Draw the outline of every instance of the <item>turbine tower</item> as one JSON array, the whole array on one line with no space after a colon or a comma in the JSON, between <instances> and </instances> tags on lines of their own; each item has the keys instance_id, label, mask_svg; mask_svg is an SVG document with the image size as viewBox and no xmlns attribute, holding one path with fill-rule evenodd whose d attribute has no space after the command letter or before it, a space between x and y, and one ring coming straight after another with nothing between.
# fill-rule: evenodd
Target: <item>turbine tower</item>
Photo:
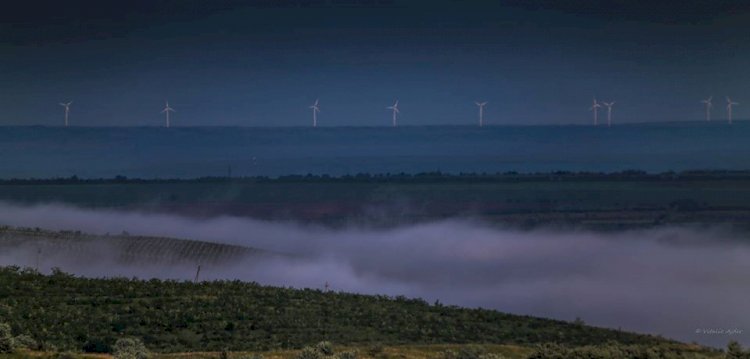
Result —
<instances>
[{"instance_id":1,"label":"turbine tower","mask_svg":"<svg viewBox=\"0 0 750 359\"><path fill-rule=\"evenodd\" d=\"M71 102L65 103L58 103L65 108L64 111L64 123L65 127L68 127L69 125L69 113L70 105L72 104L72 100Z\"/></svg>"},{"instance_id":2,"label":"turbine tower","mask_svg":"<svg viewBox=\"0 0 750 359\"><path fill-rule=\"evenodd\" d=\"M393 127L397 127L397 116L400 112L398 108L398 105L399 101L395 100L394 104L391 106L386 107L386 109L392 110L392 125Z\"/></svg>"},{"instance_id":3,"label":"turbine tower","mask_svg":"<svg viewBox=\"0 0 750 359\"><path fill-rule=\"evenodd\" d=\"M711 96L705 100L700 101L705 104L706 110L706 121L710 121L711 119L710 114L711 116L711 108L713 107L712 100L713 96Z\"/></svg>"},{"instance_id":4,"label":"turbine tower","mask_svg":"<svg viewBox=\"0 0 750 359\"><path fill-rule=\"evenodd\" d=\"M611 117L612 107L615 103L614 101L609 103L605 102L602 102L602 103L606 108L607 106L607 122L609 128L611 125Z\"/></svg>"},{"instance_id":5,"label":"turbine tower","mask_svg":"<svg viewBox=\"0 0 750 359\"><path fill-rule=\"evenodd\" d=\"M475 103L479 108L479 126L482 127L483 127L483 119L484 105L485 107L488 102L480 102L476 101Z\"/></svg>"},{"instance_id":6,"label":"turbine tower","mask_svg":"<svg viewBox=\"0 0 750 359\"><path fill-rule=\"evenodd\" d=\"M165 101L165 108L160 112L166 114L166 118L165 127L168 128L170 127L170 117L169 113L172 112L177 112L169 106L168 101Z\"/></svg>"},{"instance_id":7,"label":"turbine tower","mask_svg":"<svg viewBox=\"0 0 750 359\"><path fill-rule=\"evenodd\" d=\"M726 98L727 102L727 106L728 122L731 126L732 122L732 106L737 105L739 105L739 103L734 102L728 97Z\"/></svg>"},{"instance_id":8,"label":"turbine tower","mask_svg":"<svg viewBox=\"0 0 750 359\"><path fill-rule=\"evenodd\" d=\"M319 99L316 99L315 103L311 106L308 107L312 109L313 119L313 127L317 127L317 113L320 112L319 105Z\"/></svg>"},{"instance_id":9,"label":"turbine tower","mask_svg":"<svg viewBox=\"0 0 750 359\"><path fill-rule=\"evenodd\" d=\"M601 106L597 101L596 98L593 98L593 104L591 108L589 109L593 111L594 121L594 126L597 126L598 124L598 108L602 107Z\"/></svg>"}]
</instances>

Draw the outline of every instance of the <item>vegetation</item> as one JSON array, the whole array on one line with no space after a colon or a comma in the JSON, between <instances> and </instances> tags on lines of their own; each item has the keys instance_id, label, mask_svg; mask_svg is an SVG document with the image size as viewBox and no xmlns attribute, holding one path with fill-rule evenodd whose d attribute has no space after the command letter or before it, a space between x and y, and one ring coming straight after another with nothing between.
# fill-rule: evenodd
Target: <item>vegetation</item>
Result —
<instances>
[{"instance_id":1,"label":"vegetation","mask_svg":"<svg viewBox=\"0 0 750 359\"><path fill-rule=\"evenodd\" d=\"M0 323L0 353L8 353L13 351L14 347L13 338L11 333L11 329L9 325L5 323Z\"/></svg>"},{"instance_id":2,"label":"vegetation","mask_svg":"<svg viewBox=\"0 0 750 359\"><path fill-rule=\"evenodd\" d=\"M136 338L119 338L115 343L113 347L113 352L115 359L147 359L149 356L148 351L142 341Z\"/></svg>"},{"instance_id":3,"label":"vegetation","mask_svg":"<svg viewBox=\"0 0 750 359\"><path fill-rule=\"evenodd\" d=\"M373 296L271 287L236 281L203 282L199 283L118 278L108 279L84 279L60 272L47 276L14 267L0 268L0 322L10 323L13 333L28 335L39 343L40 348L81 351L112 351L118 338L141 338L149 349L157 352L265 350L302 347L327 339L344 345L458 343L488 343L525 345L552 342L573 346L611 341L623 344L653 345L671 342L662 338L532 317L511 315L489 310L461 308L436 304L430 305L422 300L399 297Z\"/></svg>"}]
</instances>

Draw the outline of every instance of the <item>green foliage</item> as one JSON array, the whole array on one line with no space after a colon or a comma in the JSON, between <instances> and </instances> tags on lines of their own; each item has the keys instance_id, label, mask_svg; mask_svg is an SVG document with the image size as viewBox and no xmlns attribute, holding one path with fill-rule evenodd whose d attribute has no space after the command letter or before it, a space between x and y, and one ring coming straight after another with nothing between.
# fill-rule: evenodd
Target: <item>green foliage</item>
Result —
<instances>
[{"instance_id":1,"label":"green foliage","mask_svg":"<svg viewBox=\"0 0 750 359\"><path fill-rule=\"evenodd\" d=\"M9 353L13 351L14 347L14 342L10 326L6 323L0 323L0 353Z\"/></svg>"},{"instance_id":2,"label":"green foliage","mask_svg":"<svg viewBox=\"0 0 750 359\"><path fill-rule=\"evenodd\" d=\"M141 340L134 338L122 338L117 340L113 348L113 354L116 359L147 359L149 356L148 352L145 346Z\"/></svg>"},{"instance_id":3,"label":"green foliage","mask_svg":"<svg viewBox=\"0 0 750 359\"><path fill-rule=\"evenodd\" d=\"M307 346L309 347L304 347L297 356L296 359L322 359L325 357L316 349L318 348L311 347Z\"/></svg>"},{"instance_id":4,"label":"green foliage","mask_svg":"<svg viewBox=\"0 0 750 359\"><path fill-rule=\"evenodd\" d=\"M38 343L33 338L25 334L16 336L13 340L14 348L24 349L28 349L32 350L34 349L38 349L39 347Z\"/></svg>"},{"instance_id":5,"label":"green foliage","mask_svg":"<svg viewBox=\"0 0 750 359\"><path fill-rule=\"evenodd\" d=\"M390 345L451 343L526 344L557 342L572 346L611 341L627 344L659 344L667 341L651 336L571 324L567 322L506 314L496 311L431 305L422 300L400 297L372 296L272 287L236 281L203 282L199 283L153 280L146 281L122 278L106 279L85 279L59 273L52 277L9 267L0 269L0 318L10 322L38 341L41 348L80 351L116 351L115 338L131 337L140 338L149 349L159 352L220 351L225 348L234 351L257 351L298 348L325 340L343 344L364 346L379 343ZM226 329L229 322L234 323L231 331Z\"/></svg>"},{"instance_id":6,"label":"green foliage","mask_svg":"<svg viewBox=\"0 0 750 359\"><path fill-rule=\"evenodd\" d=\"M331 342L327 341L322 341L317 344L316 343L315 349L323 355L326 356L332 356L334 353L333 346Z\"/></svg>"}]
</instances>

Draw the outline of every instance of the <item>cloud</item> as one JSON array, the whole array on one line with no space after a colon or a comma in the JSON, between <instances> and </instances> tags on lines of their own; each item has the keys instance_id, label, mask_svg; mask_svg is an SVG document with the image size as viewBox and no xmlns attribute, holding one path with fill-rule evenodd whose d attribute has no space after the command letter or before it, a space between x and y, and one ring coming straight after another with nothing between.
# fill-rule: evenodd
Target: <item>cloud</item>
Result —
<instances>
[{"instance_id":1,"label":"cloud","mask_svg":"<svg viewBox=\"0 0 750 359\"><path fill-rule=\"evenodd\" d=\"M328 281L334 290L376 294L403 295L471 307L479 306L508 312L570 320L581 316L588 324L659 334L682 340L722 346L731 339L750 344L750 311L745 303L750 296L747 275L750 271L750 247L741 234L721 228L669 227L608 233L544 229L529 231L509 230L470 220L451 220L381 229L357 227L334 229L288 222L269 222L233 217L195 219L165 214L72 208L61 205L23 206L0 203L0 224L61 230L76 230L98 234L128 232L134 235L164 236L254 247L285 254L281 256L248 257L219 264L203 265L202 279L239 279L274 285L320 288ZM88 276L128 276L191 279L195 271L194 264L155 261L136 265L121 261L115 247L98 243L85 251L62 251L44 256L44 267L58 266L67 271ZM36 252L28 246L5 244L0 259L0 264L32 265ZM700 329L739 329L743 332L732 336L696 333ZM91 251L97 252L97 261L80 260Z\"/></svg>"}]
</instances>

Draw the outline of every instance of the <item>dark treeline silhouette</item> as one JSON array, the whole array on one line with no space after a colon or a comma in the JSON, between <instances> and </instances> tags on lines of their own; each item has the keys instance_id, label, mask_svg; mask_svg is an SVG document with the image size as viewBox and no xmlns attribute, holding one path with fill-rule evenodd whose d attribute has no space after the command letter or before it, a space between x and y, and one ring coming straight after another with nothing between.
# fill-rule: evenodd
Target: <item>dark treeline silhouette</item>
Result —
<instances>
[{"instance_id":1,"label":"dark treeline silhouette","mask_svg":"<svg viewBox=\"0 0 750 359\"><path fill-rule=\"evenodd\" d=\"M564 171L529 173L519 173L514 171L498 173L446 173L438 171L415 173L388 173L380 174L362 173L338 176L310 174L302 175L287 175L275 177L261 176L240 177L218 176L201 177L190 179L166 178L129 178L125 176L118 176L111 178L81 178L77 176L50 178L22 178L0 179L0 185L63 184L124 184L153 183L217 183L229 181L239 183L318 183L322 182L337 183L386 183L403 182L418 183L441 182L484 182L567 181L585 180L590 181L684 181L709 179L714 180L743 180L750 179L750 170L733 171L727 170L696 170L676 172L672 171L657 173L650 173L638 170L627 170L616 172L580 172Z\"/></svg>"}]
</instances>

